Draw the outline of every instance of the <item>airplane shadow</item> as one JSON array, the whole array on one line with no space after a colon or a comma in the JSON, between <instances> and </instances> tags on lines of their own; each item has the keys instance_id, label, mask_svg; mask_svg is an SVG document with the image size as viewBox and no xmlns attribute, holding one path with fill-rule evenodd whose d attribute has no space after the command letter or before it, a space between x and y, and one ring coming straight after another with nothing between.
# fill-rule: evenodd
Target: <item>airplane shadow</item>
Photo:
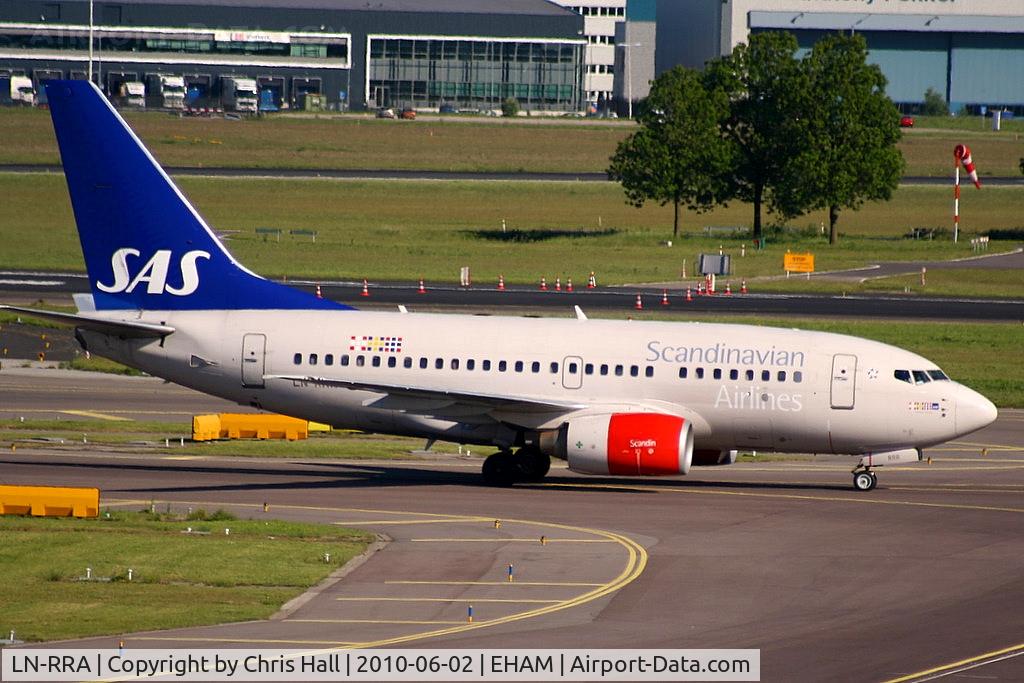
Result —
<instances>
[{"instance_id":1,"label":"airplane shadow","mask_svg":"<svg viewBox=\"0 0 1024 683\"><path fill-rule=\"evenodd\" d=\"M438 469L416 463L340 463L290 459L281 461L280 466L210 465L160 463L92 462L32 462L0 460L0 464L11 466L28 466L67 471L95 471L107 478L113 475L150 474L172 478L172 482L140 486L105 486L103 492L136 495L169 493L311 491L428 486L433 485L470 487L488 489L477 470L457 471ZM563 495L571 492L580 495L611 492L632 495L653 494L668 488L685 490L792 491L847 491L850 487L844 483L790 482L743 482L647 477L640 478L576 475L557 471L540 483L518 483L512 489L542 491L557 491ZM245 479L271 477L273 481L245 481ZM185 478L192 483L178 483Z\"/></svg>"}]
</instances>

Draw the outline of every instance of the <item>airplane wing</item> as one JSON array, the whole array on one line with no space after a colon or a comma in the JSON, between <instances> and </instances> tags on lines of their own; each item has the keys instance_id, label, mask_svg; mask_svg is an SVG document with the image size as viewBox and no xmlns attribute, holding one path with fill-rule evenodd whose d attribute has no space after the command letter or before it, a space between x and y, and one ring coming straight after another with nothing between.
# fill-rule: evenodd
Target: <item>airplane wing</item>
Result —
<instances>
[{"instance_id":1,"label":"airplane wing","mask_svg":"<svg viewBox=\"0 0 1024 683\"><path fill-rule=\"evenodd\" d=\"M364 405L380 408L441 417L466 417L489 414L493 411L524 413L565 413L587 408L586 404L574 402L535 398L524 396L513 397L479 392L450 391L432 388L301 375L265 375L266 380L277 379L385 394L379 399L369 399Z\"/></svg>"},{"instance_id":2,"label":"airplane wing","mask_svg":"<svg viewBox=\"0 0 1024 683\"><path fill-rule=\"evenodd\" d=\"M169 326L137 321L127 321L51 311L4 305L0 305L0 310L8 310L58 322L101 333L126 338L156 338L166 336L174 332L175 328Z\"/></svg>"}]
</instances>

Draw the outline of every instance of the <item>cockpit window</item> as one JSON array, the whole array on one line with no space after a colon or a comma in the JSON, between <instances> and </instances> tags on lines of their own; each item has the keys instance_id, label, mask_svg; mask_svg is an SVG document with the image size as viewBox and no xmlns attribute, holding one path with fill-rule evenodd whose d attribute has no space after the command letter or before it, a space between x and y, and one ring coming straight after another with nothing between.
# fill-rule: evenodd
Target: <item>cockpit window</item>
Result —
<instances>
[{"instance_id":1,"label":"cockpit window","mask_svg":"<svg viewBox=\"0 0 1024 683\"><path fill-rule=\"evenodd\" d=\"M925 371L921 370L914 370L912 372L915 384L922 384L932 381L928 375Z\"/></svg>"},{"instance_id":2,"label":"cockpit window","mask_svg":"<svg viewBox=\"0 0 1024 683\"><path fill-rule=\"evenodd\" d=\"M928 370L928 374L932 380L940 381L943 380L947 380L951 379L942 371L940 370Z\"/></svg>"},{"instance_id":3,"label":"cockpit window","mask_svg":"<svg viewBox=\"0 0 1024 683\"><path fill-rule=\"evenodd\" d=\"M909 383L912 383L911 373L907 370L895 370L894 375L895 379Z\"/></svg>"}]
</instances>

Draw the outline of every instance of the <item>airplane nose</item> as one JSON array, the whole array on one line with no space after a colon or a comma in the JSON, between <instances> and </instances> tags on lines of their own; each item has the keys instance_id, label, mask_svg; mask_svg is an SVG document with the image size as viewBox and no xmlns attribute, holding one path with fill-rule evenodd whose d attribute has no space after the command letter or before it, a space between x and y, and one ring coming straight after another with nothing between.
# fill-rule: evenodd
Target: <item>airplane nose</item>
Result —
<instances>
[{"instance_id":1,"label":"airplane nose","mask_svg":"<svg viewBox=\"0 0 1024 683\"><path fill-rule=\"evenodd\" d=\"M993 403L980 394L964 387L966 393L957 401L956 412L956 431L960 436L980 429L989 425L997 419L997 410Z\"/></svg>"}]
</instances>

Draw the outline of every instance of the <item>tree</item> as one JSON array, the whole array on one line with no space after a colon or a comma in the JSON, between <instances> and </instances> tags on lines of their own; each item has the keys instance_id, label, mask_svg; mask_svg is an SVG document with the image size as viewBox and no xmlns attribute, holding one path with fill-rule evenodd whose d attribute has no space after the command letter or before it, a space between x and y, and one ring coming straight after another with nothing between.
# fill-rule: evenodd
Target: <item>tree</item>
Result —
<instances>
[{"instance_id":1,"label":"tree","mask_svg":"<svg viewBox=\"0 0 1024 683\"><path fill-rule=\"evenodd\" d=\"M921 106L921 114L927 116L946 116L950 113L945 97L929 86L924 95L924 100Z\"/></svg>"},{"instance_id":2,"label":"tree","mask_svg":"<svg viewBox=\"0 0 1024 683\"><path fill-rule=\"evenodd\" d=\"M726 94L729 112L722 125L722 135L732 146L733 167L728 175L727 197L750 202L754 209L753 235L756 240L762 237L762 206L784 213L799 207L788 199L793 190L790 164L811 145L804 111L809 107L810 90L806 75L795 55L798 45L792 34L783 31L751 34L749 44L738 44L731 55L710 62L704 73L705 88Z\"/></svg>"},{"instance_id":3,"label":"tree","mask_svg":"<svg viewBox=\"0 0 1024 683\"><path fill-rule=\"evenodd\" d=\"M679 66L663 73L652 82L649 96L640 104L637 118L639 129L619 144L607 171L609 178L622 184L628 203L640 208L648 200L657 201L662 205L672 202L674 206L673 236L678 237L682 204L695 211L707 211L713 206L722 192L721 182L729 165L728 150L719 133L719 119L729 106L722 93L705 89L698 74L692 70Z\"/></svg>"},{"instance_id":4,"label":"tree","mask_svg":"<svg viewBox=\"0 0 1024 683\"><path fill-rule=\"evenodd\" d=\"M829 240L831 245L837 242L837 223L840 208L858 209L866 200L889 200L898 185L904 169L903 157L896 145L900 138L898 109L885 94L886 79L878 66L867 64L867 46L863 36L835 34L820 39L802 62L813 97L805 113L811 144L788 168L794 176L789 184L793 190L783 201L785 214L797 215L811 208L827 208L829 212Z\"/></svg>"},{"instance_id":5,"label":"tree","mask_svg":"<svg viewBox=\"0 0 1024 683\"><path fill-rule=\"evenodd\" d=\"M508 97L502 101L501 106L502 115L506 117L514 117L518 115L520 108L518 100L512 97Z\"/></svg>"}]
</instances>

